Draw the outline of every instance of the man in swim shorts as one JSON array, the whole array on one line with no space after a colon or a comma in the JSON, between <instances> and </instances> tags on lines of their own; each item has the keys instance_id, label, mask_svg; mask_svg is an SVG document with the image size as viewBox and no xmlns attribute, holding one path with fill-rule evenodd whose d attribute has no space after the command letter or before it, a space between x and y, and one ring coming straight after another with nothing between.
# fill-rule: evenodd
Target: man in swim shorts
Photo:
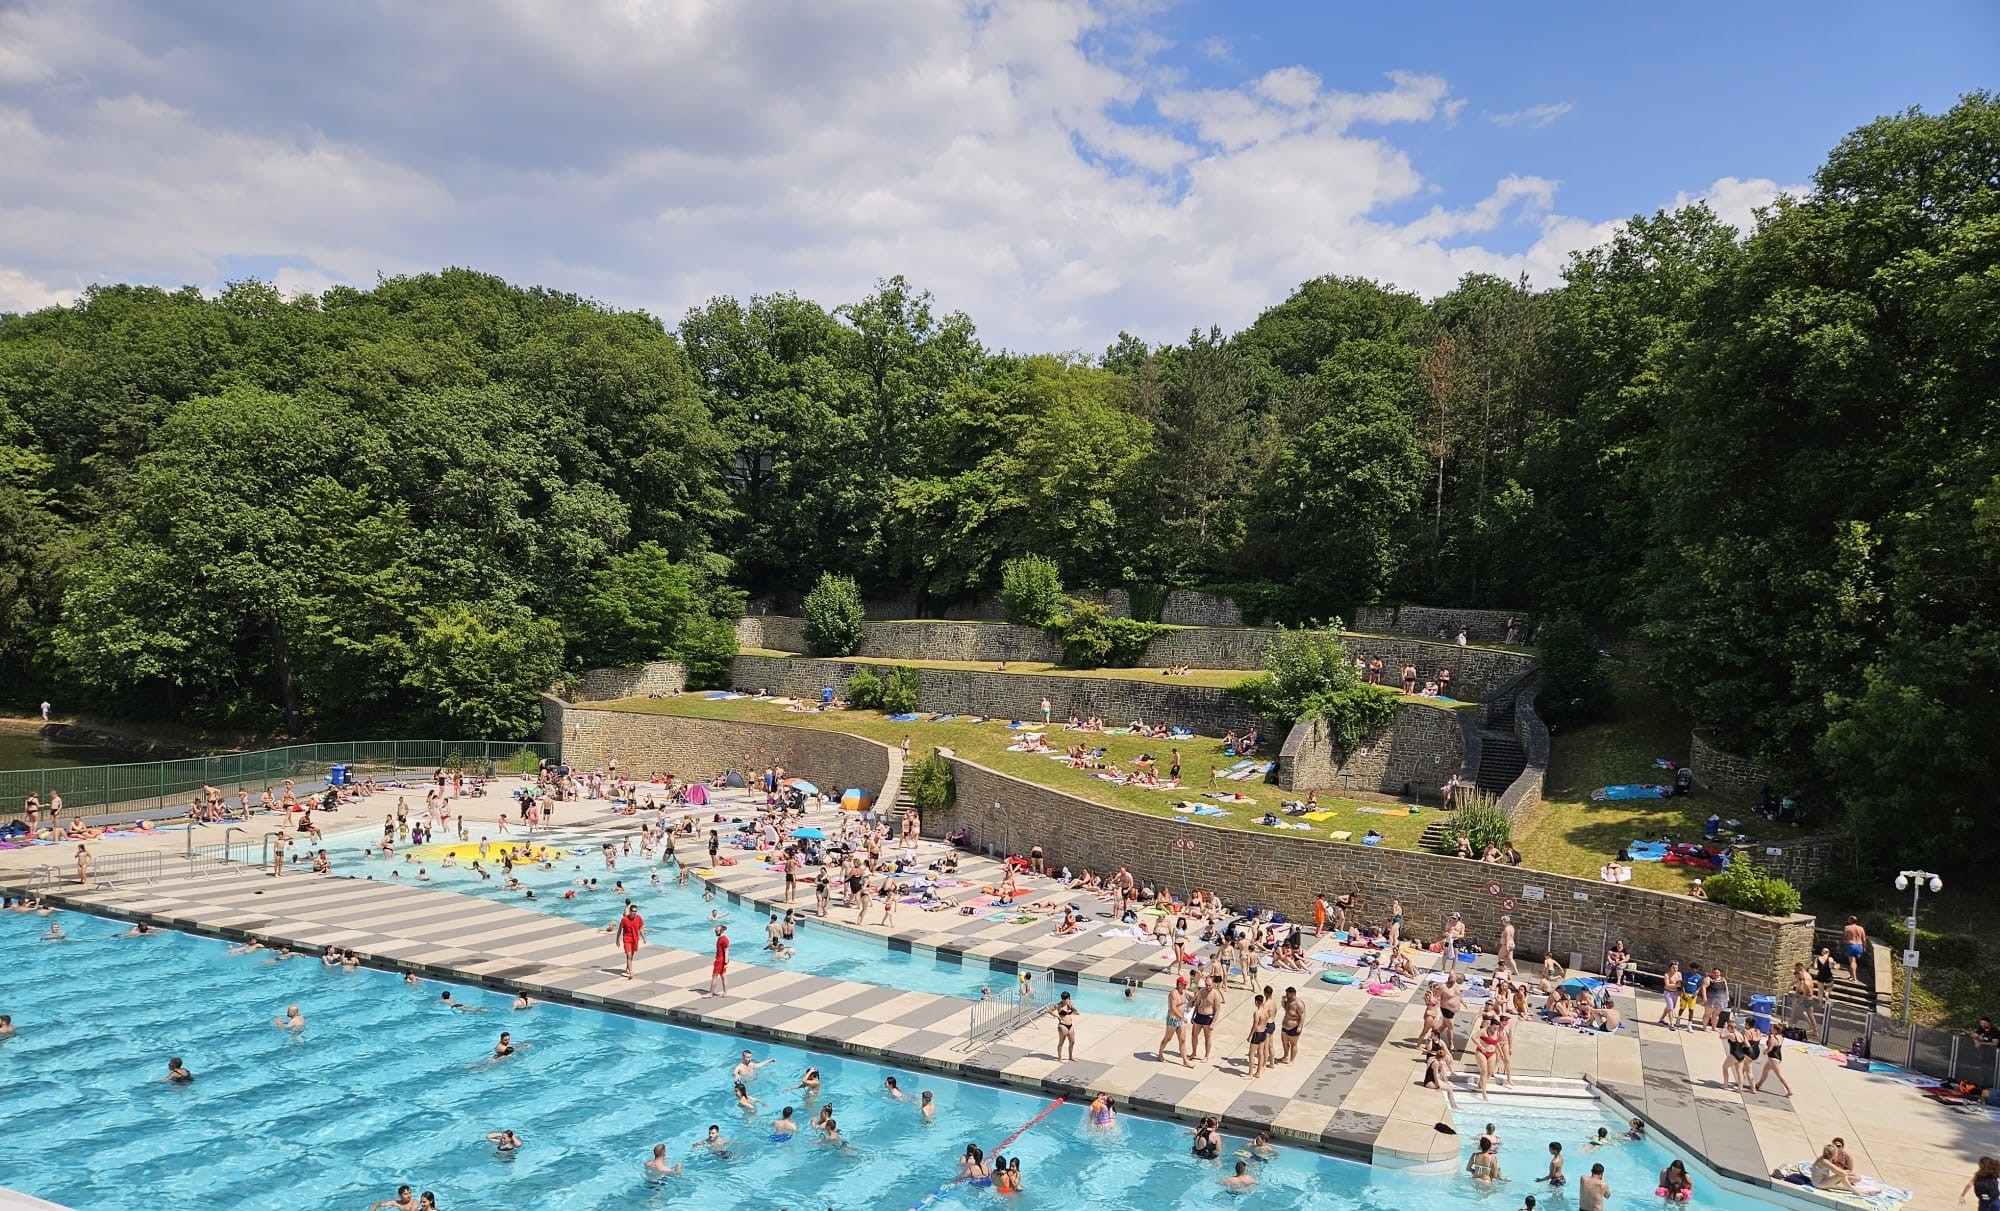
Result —
<instances>
[{"instance_id":1,"label":"man in swim shorts","mask_svg":"<svg viewBox=\"0 0 2000 1211\"><path fill-rule=\"evenodd\" d=\"M1296 1062L1305 1013L1304 1006L1294 987L1288 987L1284 992L1280 1007L1281 1022L1282 1053L1277 1062Z\"/></svg>"},{"instance_id":2,"label":"man in swim shorts","mask_svg":"<svg viewBox=\"0 0 2000 1211\"><path fill-rule=\"evenodd\" d=\"M1867 952L1867 938L1865 928L1860 925L1857 917L1851 915L1843 930L1843 950L1851 978L1859 981L1858 968L1860 959Z\"/></svg>"},{"instance_id":3,"label":"man in swim shorts","mask_svg":"<svg viewBox=\"0 0 2000 1211\"><path fill-rule=\"evenodd\" d=\"M1187 1034L1188 1016L1187 978L1181 975L1168 993L1165 1028L1157 1049L1156 1061L1164 1063L1164 1048L1170 1039L1176 1041L1184 1066L1192 1067L1189 1056Z\"/></svg>"},{"instance_id":4,"label":"man in swim shorts","mask_svg":"<svg viewBox=\"0 0 2000 1211\"><path fill-rule=\"evenodd\" d=\"M1225 1001L1224 984L1226 975L1215 975L1197 989L1193 1002L1191 1020L1194 1049L1198 1052L1192 1059L1213 1058L1213 1027L1222 1010Z\"/></svg>"}]
</instances>

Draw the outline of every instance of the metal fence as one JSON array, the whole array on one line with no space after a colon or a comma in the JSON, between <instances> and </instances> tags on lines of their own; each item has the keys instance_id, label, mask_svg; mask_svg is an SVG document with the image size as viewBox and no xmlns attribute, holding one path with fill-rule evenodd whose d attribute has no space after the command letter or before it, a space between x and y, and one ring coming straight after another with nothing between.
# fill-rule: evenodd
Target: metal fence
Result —
<instances>
[{"instance_id":1,"label":"metal fence","mask_svg":"<svg viewBox=\"0 0 2000 1211\"><path fill-rule=\"evenodd\" d=\"M381 740L306 744L177 760L19 770L0 770L0 821L23 816L25 799L32 793L46 805L52 794L60 793L68 819L146 813L174 817L206 786L214 786L233 799L240 789L256 794L291 781L301 789L325 785L333 765L344 765L358 778L453 767L475 772L530 773L542 758L556 759L556 746L537 742L442 740Z\"/></svg>"},{"instance_id":2,"label":"metal fence","mask_svg":"<svg viewBox=\"0 0 2000 1211\"><path fill-rule=\"evenodd\" d=\"M973 1003L969 1009L967 1036L958 1046L959 1050L969 1051L1002 1038L1048 1012L1053 1002L1054 972L1047 972L1037 984L1035 991L1026 996L1001 996Z\"/></svg>"}]
</instances>

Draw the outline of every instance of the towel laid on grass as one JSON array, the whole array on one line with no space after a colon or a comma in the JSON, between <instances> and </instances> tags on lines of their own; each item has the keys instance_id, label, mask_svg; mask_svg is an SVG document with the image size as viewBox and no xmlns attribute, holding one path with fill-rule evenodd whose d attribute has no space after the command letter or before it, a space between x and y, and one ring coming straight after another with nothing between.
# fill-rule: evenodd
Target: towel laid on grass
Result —
<instances>
[{"instance_id":1,"label":"towel laid on grass","mask_svg":"<svg viewBox=\"0 0 2000 1211\"><path fill-rule=\"evenodd\" d=\"M1665 785L1641 784L1622 784L1604 787L1592 792L1591 799L1597 802L1630 800L1672 797L1673 788Z\"/></svg>"}]
</instances>

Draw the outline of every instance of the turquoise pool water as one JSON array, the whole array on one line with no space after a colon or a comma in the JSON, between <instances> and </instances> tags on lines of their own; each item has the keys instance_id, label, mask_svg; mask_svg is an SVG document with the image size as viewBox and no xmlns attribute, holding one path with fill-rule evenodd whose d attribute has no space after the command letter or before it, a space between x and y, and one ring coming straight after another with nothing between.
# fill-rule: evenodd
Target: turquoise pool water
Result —
<instances>
[{"instance_id":1,"label":"turquoise pool water","mask_svg":"<svg viewBox=\"0 0 2000 1211\"><path fill-rule=\"evenodd\" d=\"M663 863L642 858L636 845L613 872L605 869L601 853L603 834L556 828L536 833L537 844L568 845L586 852L557 863L554 872L519 865L514 875L537 896L528 901L521 891L507 891L496 863L487 864L495 877L484 881L466 867L426 867L433 886L601 926L617 916L624 897L611 890L620 878L646 920L649 941L702 954L713 948L709 913L719 910L735 938L731 961L784 967L822 976L976 1000L985 986L1001 997L1011 992L1016 976L995 972L979 961L941 962L935 955L894 952L877 940L808 922L794 942L795 956L782 961L761 948L768 917L749 908L730 905L724 895L704 901L702 884L691 876L687 886L675 886L675 872ZM1086 1012L1159 1019L1164 1013L1164 994L1140 989L1132 998L1101 980L1062 986ZM386 877L384 862L362 860L362 851L379 838L379 826L353 828L327 838L339 874ZM561 897L579 877L596 877L604 890L566 900ZM489 824L469 829L475 841L493 832ZM809 887L801 889L800 904L809 910L813 904ZM413 878L419 867L399 862L404 878ZM658 887L650 882L655 869L662 875ZM496 841L521 841L518 833ZM683 842L684 855L694 850Z\"/></svg>"},{"instance_id":2,"label":"turquoise pool water","mask_svg":"<svg viewBox=\"0 0 2000 1211\"><path fill-rule=\"evenodd\" d=\"M937 1122L879 1095L889 1068L782 1048L752 1048L777 1062L755 1081L755 1094L773 1107L746 1118L728 1090L738 1039L551 1005L513 1013L505 996L458 988L457 996L487 1012L456 1014L438 1005L436 983L412 990L392 975L227 954L222 942L169 933L123 938L124 924L63 912L52 917L0 914L0 1012L11 1014L19 1035L0 1044L0 1140L6 1140L5 1183L83 1211L269 1211L366 1206L405 1183L436 1192L442 1211L688 1207L728 1211L913 1208L949 1179L967 1140L991 1148L1046 1107L1047 1100L904 1072L902 1085L936 1093ZM1260 1167L1260 1187L1241 1197L1222 1190L1217 1166L1189 1157L1185 1128L1125 1115L1111 1132L1088 1129L1081 1106L1064 1105L1005 1151L1021 1157L1027 1192L1010 1202L1021 1208L1327 1208L1345 1211L1513 1209L1530 1183L1476 1191L1465 1177L1408 1175L1288 1149ZM849 1148L770 1140L766 1120L787 1100L812 1117L802 1094L784 1090L809 1063L820 1068ZM641 1165L659 1141L687 1166L683 1175L649 1185ZM960 1186L929 1204L937 1208L992 1207L1008 1199ZM1627 1145L1606 1155L1637 1173L1665 1162L1652 1145ZM728 1160L690 1152L710 1122L735 1141ZM1536 1151L1538 1128L1506 1122L1507 1155ZM518 1131L527 1147L504 1159L482 1137L502 1128ZM181 1055L198 1079L185 1087L160 1081L168 1055ZM308 1020L298 1034L273 1027L271 1017L296 1002ZM510 1030L523 1052L503 1062L488 1058L499 1030ZM1542 1132L1581 1142L1591 1125L1567 1120ZM1752 1205L1706 1194L1699 1206L1747 1211ZM68 941L38 941L52 919L69 931Z\"/></svg>"}]
</instances>

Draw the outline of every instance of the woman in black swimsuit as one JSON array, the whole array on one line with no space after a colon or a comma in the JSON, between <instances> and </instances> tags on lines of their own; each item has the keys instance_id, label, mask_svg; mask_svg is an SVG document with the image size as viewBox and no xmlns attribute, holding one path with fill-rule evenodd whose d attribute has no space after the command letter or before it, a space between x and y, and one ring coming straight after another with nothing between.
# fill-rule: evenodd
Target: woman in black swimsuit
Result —
<instances>
[{"instance_id":1,"label":"woman in black swimsuit","mask_svg":"<svg viewBox=\"0 0 2000 1211\"><path fill-rule=\"evenodd\" d=\"M1191 1151L1195 1157L1206 1160L1215 1160L1220 1158L1221 1138L1214 1117L1203 1118L1194 1133L1194 1139Z\"/></svg>"}]
</instances>

